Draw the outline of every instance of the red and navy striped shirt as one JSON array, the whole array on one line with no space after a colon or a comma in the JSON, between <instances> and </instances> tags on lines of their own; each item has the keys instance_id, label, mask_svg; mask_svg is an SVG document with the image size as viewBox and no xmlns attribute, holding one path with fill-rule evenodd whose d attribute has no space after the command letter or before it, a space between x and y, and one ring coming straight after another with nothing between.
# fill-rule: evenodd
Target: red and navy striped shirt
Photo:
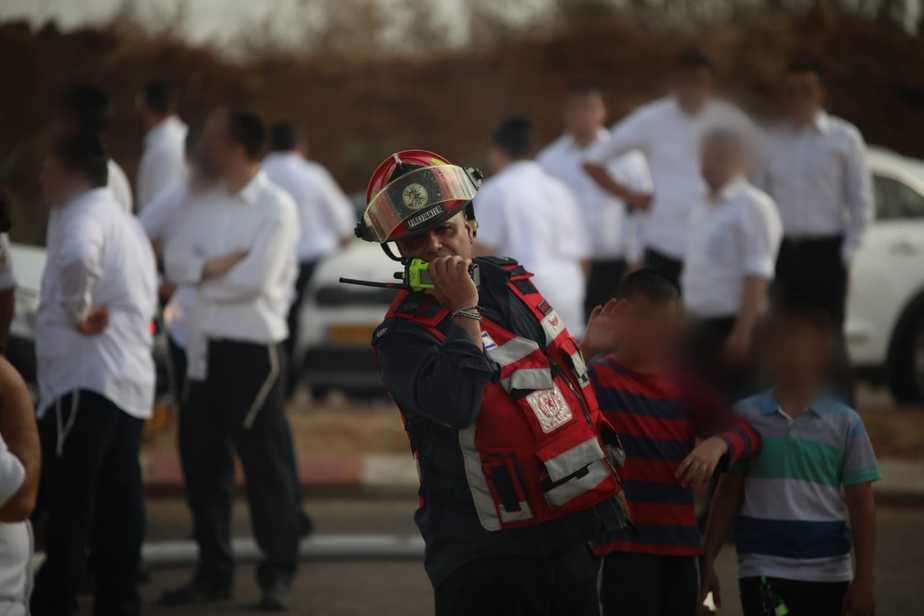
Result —
<instances>
[{"instance_id":1,"label":"red and navy striped shirt","mask_svg":"<svg viewBox=\"0 0 924 616\"><path fill-rule=\"evenodd\" d=\"M635 372L619 364L612 355L592 361L590 374L601 409L621 438L626 454L625 465L620 471L633 516L635 532L625 531L610 537L607 543L596 547L595 551L599 556L615 552L630 552L663 555L702 555L702 535L696 522L694 490L682 486L674 476L679 464L694 448L698 439L719 436L729 445L725 466L756 455L760 448L760 439L756 432L714 393L691 378L677 373L648 374Z\"/></svg>"}]
</instances>

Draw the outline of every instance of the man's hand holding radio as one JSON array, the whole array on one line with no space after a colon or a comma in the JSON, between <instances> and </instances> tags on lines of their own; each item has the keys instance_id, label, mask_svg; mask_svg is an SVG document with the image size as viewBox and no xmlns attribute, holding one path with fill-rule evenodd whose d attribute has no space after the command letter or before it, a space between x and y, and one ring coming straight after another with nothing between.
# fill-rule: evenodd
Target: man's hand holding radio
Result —
<instances>
[{"instance_id":1,"label":"man's hand holding radio","mask_svg":"<svg viewBox=\"0 0 924 616\"><path fill-rule=\"evenodd\" d=\"M479 298L478 289L469 272L473 261L457 256L437 257L429 263L428 272L433 283L432 293L441 304L451 312L462 311L473 308L477 309ZM459 315L454 318L455 323L464 329L474 343L482 347L480 322L470 317Z\"/></svg>"}]
</instances>

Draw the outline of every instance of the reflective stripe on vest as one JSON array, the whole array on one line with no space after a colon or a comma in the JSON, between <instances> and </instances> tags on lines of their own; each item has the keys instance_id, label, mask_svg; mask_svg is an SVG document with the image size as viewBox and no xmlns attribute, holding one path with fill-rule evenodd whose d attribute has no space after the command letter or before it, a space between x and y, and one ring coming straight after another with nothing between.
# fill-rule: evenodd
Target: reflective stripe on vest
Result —
<instances>
[{"instance_id":1,"label":"reflective stripe on vest","mask_svg":"<svg viewBox=\"0 0 924 616\"><path fill-rule=\"evenodd\" d=\"M545 495L548 503L554 506L562 506L577 497L592 490L611 476L612 472L605 460L599 460L586 468L588 472L580 477L576 477L550 490L546 491Z\"/></svg>"},{"instance_id":2,"label":"reflective stripe on vest","mask_svg":"<svg viewBox=\"0 0 924 616\"><path fill-rule=\"evenodd\" d=\"M597 438L591 438L573 447L550 459L545 461L545 466L552 481L557 482L597 461L606 458Z\"/></svg>"},{"instance_id":3,"label":"reflective stripe on vest","mask_svg":"<svg viewBox=\"0 0 924 616\"><path fill-rule=\"evenodd\" d=\"M472 426L459 431L459 441L465 469L467 482L480 523L485 530L496 531L501 529L501 522L505 523L528 520L534 516L527 502L519 500L519 511L507 511L502 503L496 503L484 474L482 458L475 445L476 426Z\"/></svg>"}]
</instances>

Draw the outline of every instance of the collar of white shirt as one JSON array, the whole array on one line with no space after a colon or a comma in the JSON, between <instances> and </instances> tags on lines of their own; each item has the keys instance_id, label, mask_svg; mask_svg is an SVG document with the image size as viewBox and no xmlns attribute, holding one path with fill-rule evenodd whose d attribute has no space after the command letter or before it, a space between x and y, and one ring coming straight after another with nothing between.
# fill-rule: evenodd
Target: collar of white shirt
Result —
<instances>
[{"instance_id":1,"label":"collar of white shirt","mask_svg":"<svg viewBox=\"0 0 924 616\"><path fill-rule=\"evenodd\" d=\"M599 142L607 138L610 134L605 128L600 127L597 132L595 138L589 143L583 146L579 145L574 137L571 133L564 133L561 138L562 149L572 151L584 152L588 150Z\"/></svg>"},{"instance_id":2,"label":"collar of white shirt","mask_svg":"<svg viewBox=\"0 0 924 616\"><path fill-rule=\"evenodd\" d=\"M72 211L101 197L106 197L110 195L108 188L91 188L76 194L63 203L53 208L52 209L51 215L67 210Z\"/></svg>"},{"instance_id":3,"label":"collar of white shirt","mask_svg":"<svg viewBox=\"0 0 924 616\"><path fill-rule=\"evenodd\" d=\"M166 138L169 133L177 130L181 130L186 127L176 115L170 115L158 124L150 129L145 136L145 147L149 148Z\"/></svg>"},{"instance_id":4,"label":"collar of white shirt","mask_svg":"<svg viewBox=\"0 0 924 616\"><path fill-rule=\"evenodd\" d=\"M829 130L831 125L831 120L829 114L824 110L819 110L814 117L812 121L808 126L816 131L825 135ZM791 121L785 124L789 131L796 133L807 127Z\"/></svg>"},{"instance_id":5,"label":"collar of white shirt","mask_svg":"<svg viewBox=\"0 0 924 616\"><path fill-rule=\"evenodd\" d=\"M739 195L747 187L747 180L742 176L738 176L727 183L716 193L710 192L708 201L710 205L714 205L722 203L727 203Z\"/></svg>"},{"instance_id":6,"label":"collar of white shirt","mask_svg":"<svg viewBox=\"0 0 924 616\"><path fill-rule=\"evenodd\" d=\"M238 197L248 205L255 205L259 199L261 194L268 183L265 172L261 169L242 189L235 194L229 195L233 197Z\"/></svg>"}]
</instances>

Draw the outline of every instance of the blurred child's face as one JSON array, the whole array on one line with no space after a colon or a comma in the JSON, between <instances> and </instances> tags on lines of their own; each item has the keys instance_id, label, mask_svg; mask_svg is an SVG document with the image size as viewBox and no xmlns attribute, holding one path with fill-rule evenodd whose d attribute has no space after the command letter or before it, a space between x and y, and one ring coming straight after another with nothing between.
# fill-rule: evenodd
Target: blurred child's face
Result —
<instances>
[{"instance_id":1,"label":"blurred child's face","mask_svg":"<svg viewBox=\"0 0 924 616\"><path fill-rule=\"evenodd\" d=\"M810 323L795 318L785 322L777 323L772 327L767 353L768 367L771 371L778 386L800 387L813 387L823 383L827 376L833 351L833 337L827 332Z\"/></svg>"},{"instance_id":2,"label":"blurred child's face","mask_svg":"<svg viewBox=\"0 0 924 616\"><path fill-rule=\"evenodd\" d=\"M645 363L658 363L672 358L678 349L682 337L683 321L681 306L679 301L654 302L646 298L633 298L628 301L624 311L625 324L624 335L619 349L621 354L630 360Z\"/></svg>"},{"instance_id":3,"label":"blurred child's face","mask_svg":"<svg viewBox=\"0 0 924 616\"><path fill-rule=\"evenodd\" d=\"M606 109L602 97L596 93L576 93L570 95L566 101L564 108L564 122L567 131L573 135L586 138L594 136L604 123L606 115Z\"/></svg>"}]
</instances>

